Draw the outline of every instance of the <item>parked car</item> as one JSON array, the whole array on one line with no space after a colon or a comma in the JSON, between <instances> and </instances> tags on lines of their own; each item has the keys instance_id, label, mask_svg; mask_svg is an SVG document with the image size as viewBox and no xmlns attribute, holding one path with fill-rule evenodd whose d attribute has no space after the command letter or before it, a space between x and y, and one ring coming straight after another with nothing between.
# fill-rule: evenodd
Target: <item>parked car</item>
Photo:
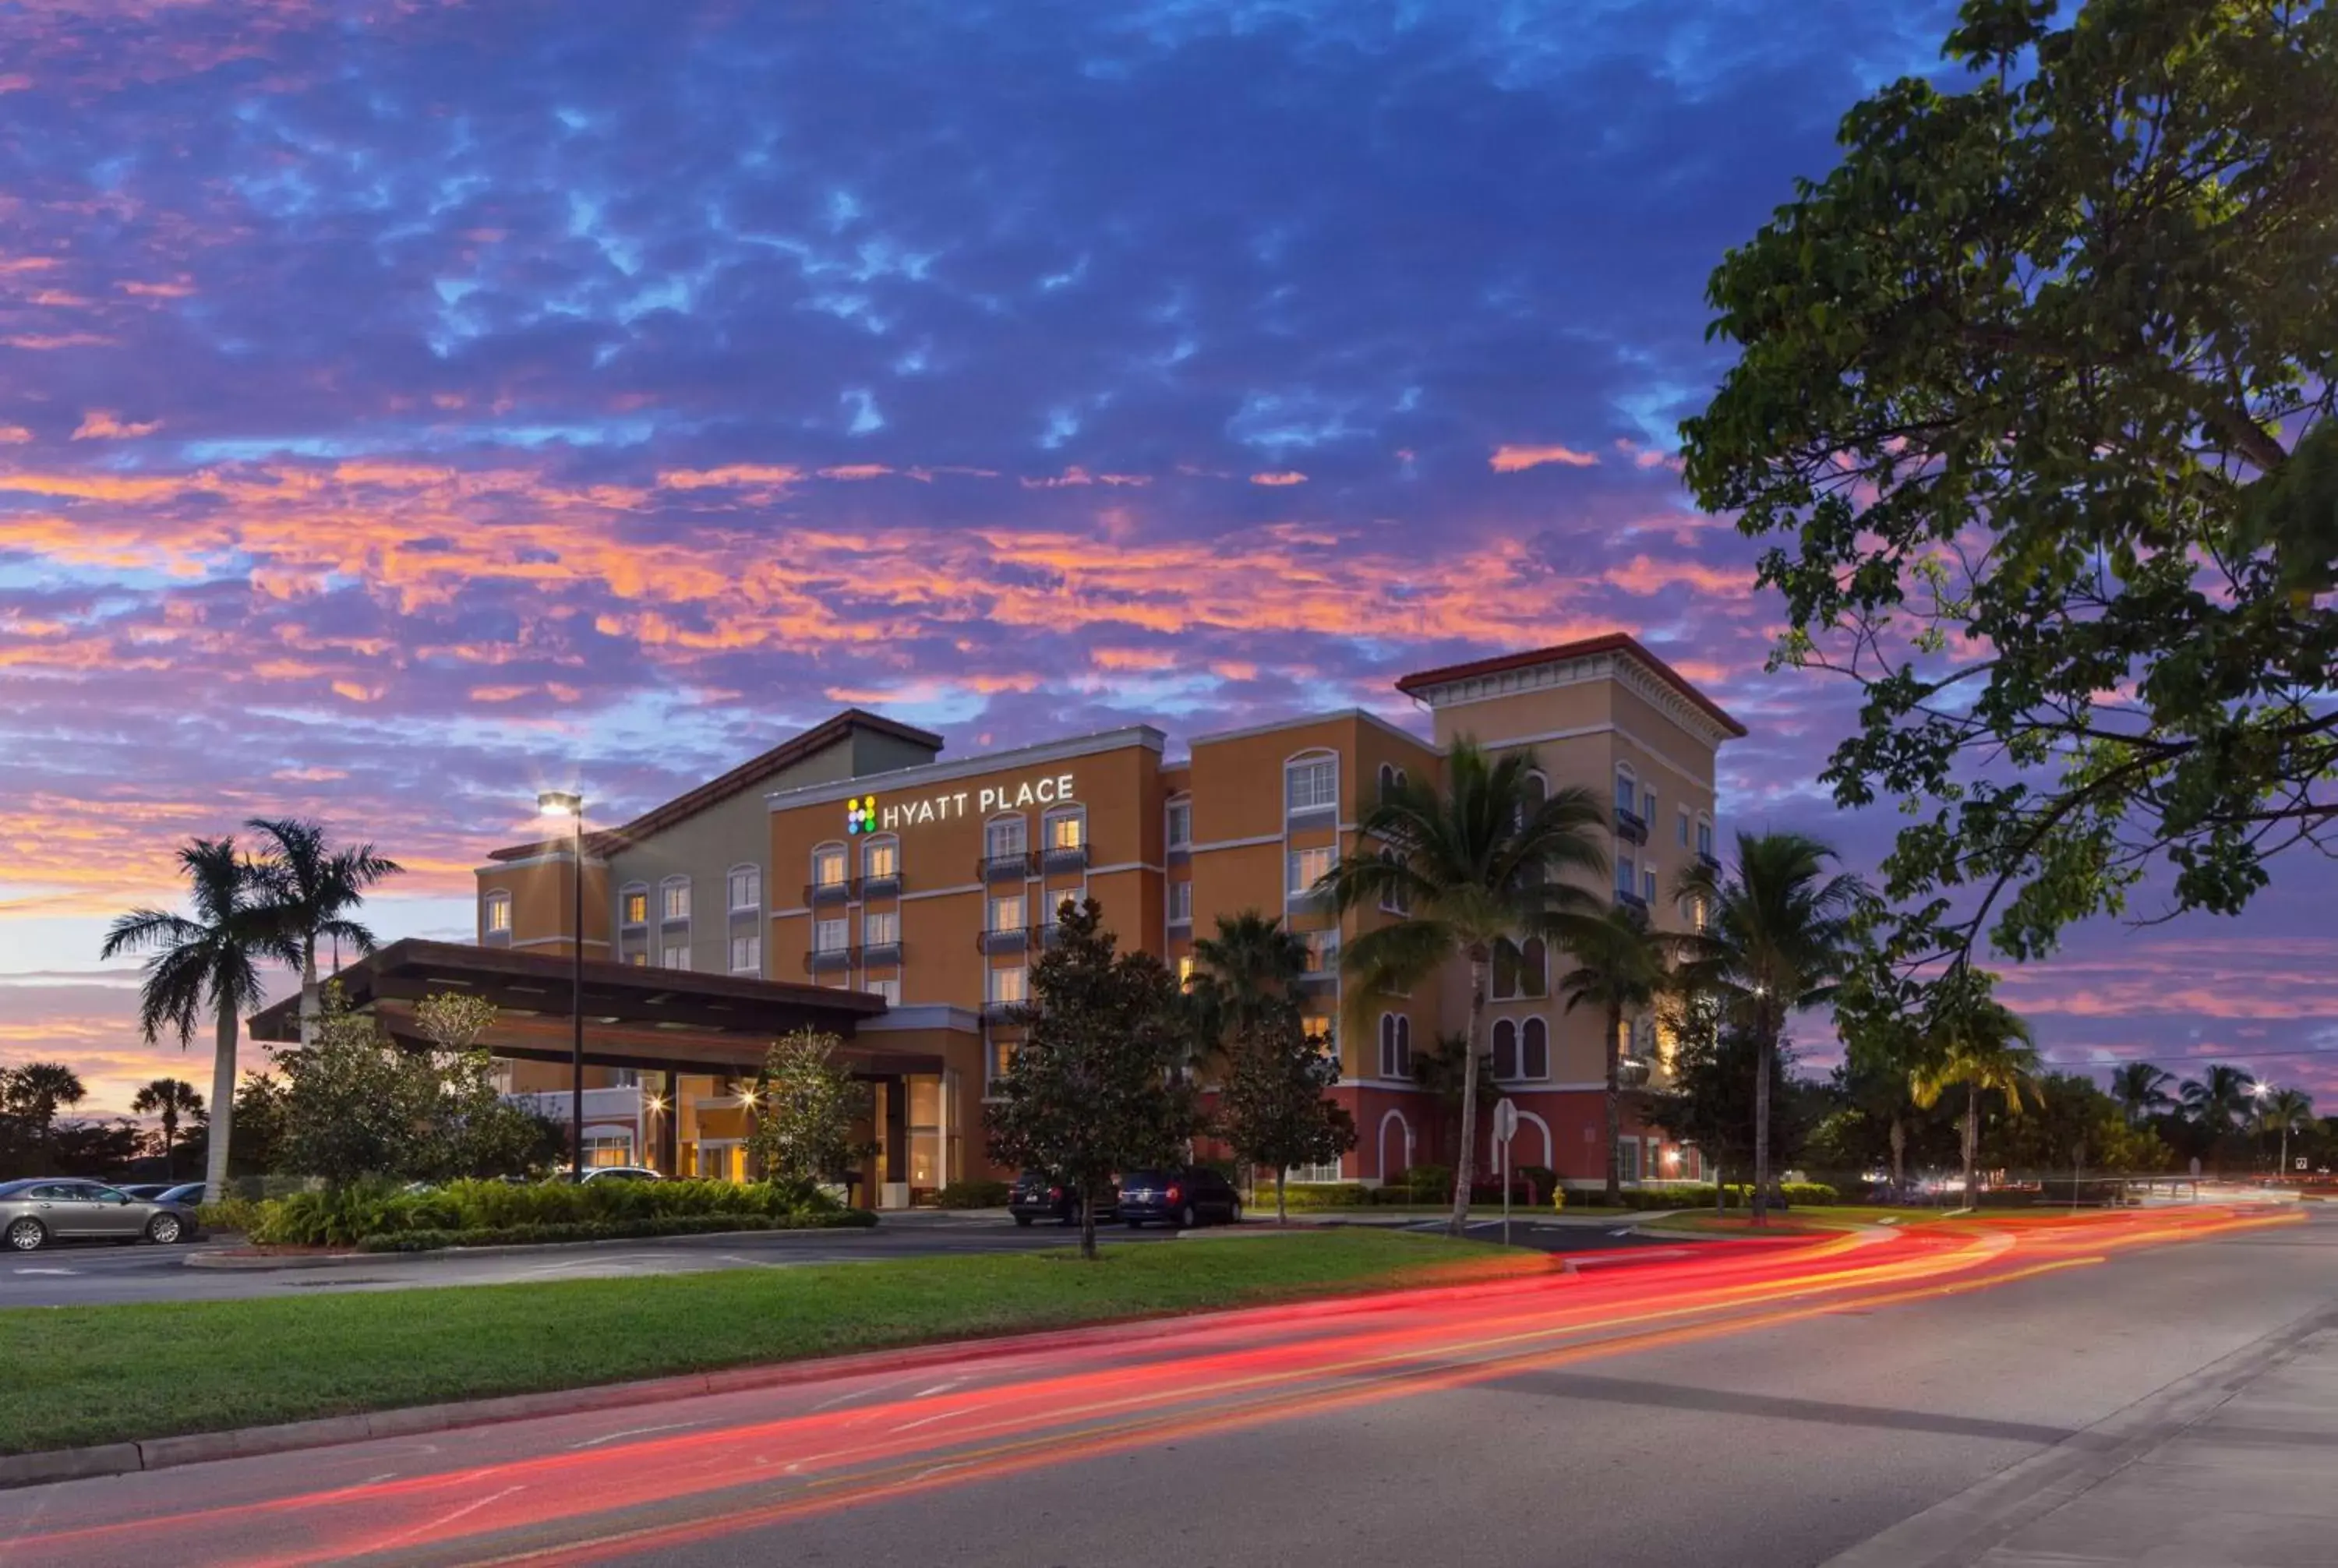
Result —
<instances>
[{"instance_id":1,"label":"parked car","mask_svg":"<svg viewBox=\"0 0 2338 1568\"><path fill-rule=\"evenodd\" d=\"M1028 1227L1043 1217L1068 1225L1079 1223L1080 1196L1076 1190L1041 1171L1027 1171L1020 1173L1009 1190L1008 1209L1017 1226ZM1109 1188L1100 1197L1095 1217L1099 1223L1107 1223L1118 1217L1117 1194Z\"/></svg>"},{"instance_id":2,"label":"parked car","mask_svg":"<svg viewBox=\"0 0 2338 1568\"><path fill-rule=\"evenodd\" d=\"M598 1166L587 1169L580 1174L572 1171L566 1174L566 1180L581 1183L618 1181L656 1181L665 1180L655 1169L634 1166Z\"/></svg>"},{"instance_id":3,"label":"parked car","mask_svg":"<svg viewBox=\"0 0 2338 1568\"><path fill-rule=\"evenodd\" d=\"M1131 1171L1121 1180L1118 1196L1118 1215L1132 1230L1148 1222L1162 1222L1190 1229L1212 1222L1239 1222L1241 1216L1240 1194L1223 1176L1205 1166Z\"/></svg>"},{"instance_id":4,"label":"parked car","mask_svg":"<svg viewBox=\"0 0 2338 1568\"><path fill-rule=\"evenodd\" d=\"M133 1199L123 1191L84 1180L39 1178L0 1185L0 1239L11 1251L30 1252L57 1240L150 1240L165 1246L196 1239L200 1225L192 1207Z\"/></svg>"},{"instance_id":5,"label":"parked car","mask_svg":"<svg viewBox=\"0 0 2338 1568\"><path fill-rule=\"evenodd\" d=\"M153 1183L117 1184L115 1190L141 1201L156 1200L173 1185L165 1181Z\"/></svg>"},{"instance_id":6,"label":"parked car","mask_svg":"<svg viewBox=\"0 0 2338 1568\"><path fill-rule=\"evenodd\" d=\"M207 1183L197 1181L176 1185L162 1192L156 1200L167 1204L173 1204L190 1208L198 1208L206 1201Z\"/></svg>"}]
</instances>

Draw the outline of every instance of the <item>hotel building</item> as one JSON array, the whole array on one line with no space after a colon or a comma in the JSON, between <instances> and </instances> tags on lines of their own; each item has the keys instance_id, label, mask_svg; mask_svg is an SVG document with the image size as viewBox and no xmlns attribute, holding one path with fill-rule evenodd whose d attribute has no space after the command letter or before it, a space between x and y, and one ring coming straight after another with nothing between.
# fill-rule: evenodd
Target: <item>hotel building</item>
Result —
<instances>
[{"instance_id":1,"label":"hotel building","mask_svg":"<svg viewBox=\"0 0 2338 1568\"><path fill-rule=\"evenodd\" d=\"M1451 1108L1413 1079L1415 1056L1467 1021L1469 977L1461 965L1345 1029L1340 948L1361 932L1406 916L1395 907L1333 914L1311 890L1336 858L1359 848L1358 819L1391 780L1436 777L1454 740L1532 753L1546 788L1584 785L1612 804L1613 896L1671 929L1684 921L1667 893L1684 866L1714 853L1714 754L1744 727L1630 637L1615 635L1407 675L1396 686L1427 712L1427 739L1360 709L1192 737L1177 755L1163 731L1144 724L963 758L944 757L939 736L851 710L623 826L586 834L581 862L563 839L496 849L477 873L479 950L401 943L350 974L354 995L392 1016L437 983L473 985L507 1009L493 1044L515 1093L541 1093L545 1112L565 1119L573 878L583 876L590 1158L702 1175L742 1177L752 1074L771 1034L791 1021L835 1030L875 1090L866 1196L896 1206L958 1180L1000 1176L981 1135L983 1100L1017 1039L1009 1023L1062 899L1092 896L1120 942L1183 968L1219 916L1253 908L1280 917L1307 942L1314 1025L1334 1035L1360 1143L1339 1165L1297 1175L1380 1183L1418 1163L1450 1163ZM1566 958L1533 944L1499 977L1488 1005L1494 1076L1520 1112L1511 1159L1590 1181L1605 1171L1601 1018L1553 995ZM1695 1174L1695 1152L1666 1145L1627 1108L1624 1170L1636 1181ZM1660 1087L1666 1067L1650 1019L1630 1033L1631 1077Z\"/></svg>"}]
</instances>

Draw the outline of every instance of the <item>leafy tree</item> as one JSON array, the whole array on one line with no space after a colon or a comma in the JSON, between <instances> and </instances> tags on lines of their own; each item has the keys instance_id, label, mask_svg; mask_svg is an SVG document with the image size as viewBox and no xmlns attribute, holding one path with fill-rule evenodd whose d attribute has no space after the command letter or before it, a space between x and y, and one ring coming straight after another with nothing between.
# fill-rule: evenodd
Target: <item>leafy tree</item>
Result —
<instances>
[{"instance_id":1,"label":"leafy tree","mask_svg":"<svg viewBox=\"0 0 2338 1568\"><path fill-rule=\"evenodd\" d=\"M2174 1081L2174 1074L2148 1062L2137 1061L2120 1064L2111 1074L2109 1093L2122 1109L2131 1125L2142 1125L2155 1114L2172 1107L2176 1102L2166 1087Z\"/></svg>"},{"instance_id":2,"label":"leafy tree","mask_svg":"<svg viewBox=\"0 0 2338 1568\"><path fill-rule=\"evenodd\" d=\"M237 1134L231 1174L263 1175L280 1170L288 1120L288 1092L282 1080L271 1073L256 1073L243 1078L238 1084L232 1113Z\"/></svg>"},{"instance_id":3,"label":"leafy tree","mask_svg":"<svg viewBox=\"0 0 2338 1568\"><path fill-rule=\"evenodd\" d=\"M370 954L377 945L372 930L350 917L370 887L403 870L397 863L377 853L371 844L332 849L321 823L294 818L251 818L245 826L260 836L266 848L255 867L271 911L288 944L297 952L301 982L300 1017L301 1044L310 1044L321 1009L316 955L320 940L347 944L359 954Z\"/></svg>"},{"instance_id":4,"label":"leafy tree","mask_svg":"<svg viewBox=\"0 0 2338 1568\"><path fill-rule=\"evenodd\" d=\"M55 1174L106 1181L113 1178L139 1156L143 1141L143 1130L127 1117L109 1120L60 1120L54 1126L52 1145Z\"/></svg>"},{"instance_id":5,"label":"leafy tree","mask_svg":"<svg viewBox=\"0 0 2338 1568\"><path fill-rule=\"evenodd\" d=\"M2172 869L2173 906L2235 912L2265 882L2267 860L2294 846L2320 847L2338 811L2338 711L2329 707L2338 612L2338 9L2264 0L2094 0L2059 24L2054 0L1967 0L1945 53L1970 74L1959 89L1904 77L1852 109L1841 124L1842 165L1810 183L1712 275L1713 332L1743 348L1708 409L1683 426L1687 480L1706 510L1735 514L1747 535L1785 537L1761 559L1759 581L1783 593L1790 630L1773 662L1845 674L1861 692L1860 723L1823 775L1846 809L1892 795L1913 818L1884 864L1889 892L1915 903L1904 946L1968 953L1982 934L2017 958L2047 951L2068 922L2126 906L2129 890L2155 860Z\"/></svg>"},{"instance_id":6,"label":"leafy tree","mask_svg":"<svg viewBox=\"0 0 2338 1568\"><path fill-rule=\"evenodd\" d=\"M417 1031L441 1051L461 1053L475 1050L495 1024L500 1013L496 1005L483 996L459 992L429 994L416 1004L414 1012Z\"/></svg>"},{"instance_id":7,"label":"leafy tree","mask_svg":"<svg viewBox=\"0 0 2338 1568\"><path fill-rule=\"evenodd\" d=\"M1724 870L1699 862L1680 878L1680 893L1701 906L1705 917L1698 932L1681 938L1686 955L1682 983L1715 997L1727 1017L1746 1031L1755 1045L1752 1216L1755 1226L1765 1225L1773 1164L1769 1147L1770 1102L1777 1073L1773 1062L1788 1019L1800 1009L1827 1004L1856 959L1855 923L1866 906L1867 893L1856 877L1827 873L1834 851L1814 839L1791 832L1738 836L1736 865Z\"/></svg>"},{"instance_id":8,"label":"leafy tree","mask_svg":"<svg viewBox=\"0 0 2338 1568\"><path fill-rule=\"evenodd\" d=\"M1492 966L1500 950L1534 939L1562 943L1604 908L1604 900L1566 878L1570 873L1604 882L1607 808L1592 791L1568 785L1537 799L1536 760L1531 751L1509 751L1495 759L1464 738L1447 755L1443 786L1426 778L1399 781L1361 815L1356 849L1340 859L1319 886L1341 913L1387 906L1410 910L1408 917L1365 930L1344 946L1351 1027L1360 1026L1383 997L1426 984L1457 956L1468 965L1470 989L1466 1049L1472 1061L1488 1054L1485 1016ZM1460 1129L1449 1230L1465 1235L1475 1157L1478 1073L1461 1073Z\"/></svg>"},{"instance_id":9,"label":"leafy tree","mask_svg":"<svg viewBox=\"0 0 2338 1568\"><path fill-rule=\"evenodd\" d=\"M771 1046L761 1070L759 1097L761 1106L750 1142L766 1178L806 1181L840 1181L855 1159L867 1157L872 1146L853 1141L854 1125L870 1114L870 1086L855 1079L839 1054L842 1042L834 1035L804 1027L781 1037Z\"/></svg>"},{"instance_id":10,"label":"leafy tree","mask_svg":"<svg viewBox=\"0 0 2338 1568\"><path fill-rule=\"evenodd\" d=\"M128 953L150 954L141 996L141 1030L150 1044L171 1027L185 1047L205 1011L214 1019L215 1048L211 1132L206 1159L206 1180L214 1191L225 1191L234 1106L237 1051L242 1014L266 999L260 966L266 961L301 962L298 946L285 936L282 922L268 905L265 887L254 864L238 853L232 838L194 839L179 850L178 861L191 886L193 916L142 907L114 920L100 950L104 959Z\"/></svg>"},{"instance_id":11,"label":"leafy tree","mask_svg":"<svg viewBox=\"0 0 2338 1568\"><path fill-rule=\"evenodd\" d=\"M2186 1079L2180 1085L2180 1100L2186 1117L2199 1130L2221 1178L2232 1138L2250 1109L2256 1084L2245 1070L2230 1064L2211 1063L2198 1079Z\"/></svg>"},{"instance_id":12,"label":"leafy tree","mask_svg":"<svg viewBox=\"0 0 2338 1568\"><path fill-rule=\"evenodd\" d=\"M1156 958L1142 952L1116 952L1114 936L1101 928L1099 906L1092 897L1059 916L1057 940L1032 969L1032 1001L1012 1015L1026 1032L984 1112L994 1154L1001 1161L1047 1172L1081 1193L1081 1254L1094 1259L1095 1200L1118 1171L1173 1162L1203 1122L1194 1092L1182 1070L1186 1040L1177 981Z\"/></svg>"},{"instance_id":13,"label":"leafy tree","mask_svg":"<svg viewBox=\"0 0 2338 1568\"><path fill-rule=\"evenodd\" d=\"M1266 1013L1248 1018L1235 1035L1230 1051L1231 1067L1220 1107L1220 1130L1240 1160L1274 1171L1277 1221L1286 1221L1286 1179L1289 1167L1332 1161L1355 1146L1358 1136L1350 1112L1326 1096L1340 1080L1340 1063L1322 1037L1306 1034L1299 1002L1290 997Z\"/></svg>"},{"instance_id":14,"label":"leafy tree","mask_svg":"<svg viewBox=\"0 0 2338 1568\"><path fill-rule=\"evenodd\" d=\"M5 1087L8 1107L13 1115L22 1122L34 1146L41 1174L52 1172L55 1129L59 1110L79 1104L88 1094L83 1081L68 1065L57 1063L32 1063L9 1073Z\"/></svg>"},{"instance_id":15,"label":"leafy tree","mask_svg":"<svg viewBox=\"0 0 2338 1568\"><path fill-rule=\"evenodd\" d=\"M164 1161L166 1178L175 1181L179 1129L182 1121L192 1123L206 1119L205 1102L193 1085L170 1077L150 1081L137 1092L132 1102L132 1111L140 1115L158 1114L161 1123L160 1150Z\"/></svg>"},{"instance_id":16,"label":"leafy tree","mask_svg":"<svg viewBox=\"0 0 2338 1568\"><path fill-rule=\"evenodd\" d=\"M1917 1076L1933 1063L1937 1044L1915 1008L1915 987L1901 980L1878 955L1870 950L1840 991L1835 1004L1837 1028L1845 1048L1845 1060L1838 1081L1850 1105L1883 1123L1893 1192L1904 1192L1907 1182L1907 1152L1914 1121L1923 1109L1915 1103L1911 1087Z\"/></svg>"},{"instance_id":17,"label":"leafy tree","mask_svg":"<svg viewBox=\"0 0 2338 1568\"><path fill-rule=\"evenodd\" d=\"M1605 1111L1606 1151L1605 1200L1611 1207L1621 1204L1620 1142L1620 1068L1627 1016L1647 1009L1670 979L1665 940L1652 931L1644 915L1620 905L1598 919L1578 922L1567 937L1577 963L1557 983L1566 1012L1586 1005L1604 1013Z\"/></svg>"},{"instance_id":18,"label":"leafy tree","mask_svg":"<svg viewBox=\"0 0 2338 1568\"><path fill-rule=\"evenodd\" d=\"M2080 1165L2098 1171L2115 1173L2157 1170L2165 1166L2168 1152L2154 1134L2132 1127L2117 1101L2083 1075L2045 1074L2035 1079L2034 1106L2020 1114L1985 1119L1981 1142L1990 1163L2044 1175L2066 1174Z\"/></svg>"},{"instance_id":19,"label":"leafy tree","mask_svg":"<svg viewBox=\"0 0 2338 1568\"><path fill-rule=\"evenodd\" d=\"M1468 1035L1459 1031L1438 1034L1412 1052L1412 1075L1414 1082L1434 1097L1440 1114L1440 1134L1457 1146L1459 1141L1459 1128L1463 1102L1473 1093L1478 1103L1490 1103L1499 1093L1489 1054L1470 1054ZM1474 1085L1465 1086L1465 1069L1474 1066L1466 1074L1475 1080Z\"/></svg>"},{"instance_id":20,"label":"leafy tree","mask_svg":"<svg viewBox=\"0 0 2338 1568\"><path fill-rule=\"evenodd\" d=\"M2026 1100L2036 1101L2039 1064L2026 1022L1988 995L1988 977L1965 970L1936 990L1932 1022L1937 1054L1913 1075L1912 1091L1919 1105L1935 1104L1949 1089L1961 1084L1967 1092L1962 1142L1966 1208L1978 1209L1978 1165L1980 1100L1984 1094L2002 1096L2009 1115L2020 1115Z\"/></svg>"},{"instance_id":21,"label":"leafy tree","mask_svg":"<svg viewBox=\"0 0 2338 1568\"><path fill-rule=\"evenodd\" d=\"M1725 1204L1730 1177L1747 1178L1756 1167L1757 1144L1765 1142L1768 1155L1785 1164L1796 1159L1820 1118L1824 1094L1792 1077L1792 1044L1782 1038L1766 1049L1748 1025L1714 1012L1703 1025L1694 1023L1675 1034L1671 1089L1650 1095L1648 1119L1675 1138L1702 1151L1716 1181L1716 1207ZM1757 1091L1756 1073L1766 1064L1769 1081ZM1756 1141L1757 1128L1766 1126L1766 1141Z\"/></svg>"},{"instance_id":22,"label":"leafy tree","mask_svg":"<svg viewBox=\"0 0 2338 1568\"><path fill-rule=\"evenodd\" d=\"M2290 1139L2293 1132L2312 1124L2312 1098L2304 1091L2293 1087L2270 1092L2262 1097L2259 1107L2259 1122L2261 1129L2277 1134L2279 1142L2276 1172L2285 1179L2290 1172Z\"/></svg>"}]
</instances>

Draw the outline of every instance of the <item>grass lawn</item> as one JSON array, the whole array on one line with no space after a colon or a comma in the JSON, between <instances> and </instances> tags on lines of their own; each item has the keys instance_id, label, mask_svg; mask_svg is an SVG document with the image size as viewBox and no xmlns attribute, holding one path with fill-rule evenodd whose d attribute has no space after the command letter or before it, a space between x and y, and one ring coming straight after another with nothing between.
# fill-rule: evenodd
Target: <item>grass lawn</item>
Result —
<instances>
[{"instance_id":1,"label":"grass lawn","mask_svg":"<svg viewBox=\"0 0 2338 1568\"><path fill-rule=\"evenodd\" d=\"M1068 1251L927 1259L521 1285L425 1289L323 1298L0 1310L0 1454L153 1437L467 1398L516 1394L955 1338L1267 1302L1369 1288L1517 1273L1547 1266L1544 1259L1441 1239L1360 1230L1207 1239L1111 1248L1092 1266Z\"/></svg>"}]
</instances>

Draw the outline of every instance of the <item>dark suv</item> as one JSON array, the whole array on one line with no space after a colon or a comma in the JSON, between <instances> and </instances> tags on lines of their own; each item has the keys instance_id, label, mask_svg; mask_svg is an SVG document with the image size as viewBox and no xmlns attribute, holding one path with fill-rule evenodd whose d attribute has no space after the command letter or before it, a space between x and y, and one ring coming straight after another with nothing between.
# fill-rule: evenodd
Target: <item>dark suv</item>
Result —
<instances>
[{"instance_id":1,"label":"dark suv","mask_svg":"<svg viewBox=\"0 0 2338 1568\"><path fill-rule=\"evenodd\" d=\"M1119 1217L1132 1229L1152 1220L1188 1228L1213 1222L1239 1222L1241 1216L1240 1194L1223 1176L1206 1166L1131 1171L1121 1180L1119 1193Z\"/></svg>"},{"instance_id":2,"label":"dark suv","mask_svg":"<svg viewBox=\"0 0 2338 1568\"><path fill-rule=\"evenodd\" d=\"M1080 1197L1076 1189L1040 1171L1024 1171L1011 1185L1007 1207L1017 1224L1027 1228L1043 1217L1068 1225L1079 1222ZM1108 1185L1100 1195L1096 1216L1099 1222L1108 1222L1118 1216L1114 1191Z\"/></svg>"}]
</instances>

